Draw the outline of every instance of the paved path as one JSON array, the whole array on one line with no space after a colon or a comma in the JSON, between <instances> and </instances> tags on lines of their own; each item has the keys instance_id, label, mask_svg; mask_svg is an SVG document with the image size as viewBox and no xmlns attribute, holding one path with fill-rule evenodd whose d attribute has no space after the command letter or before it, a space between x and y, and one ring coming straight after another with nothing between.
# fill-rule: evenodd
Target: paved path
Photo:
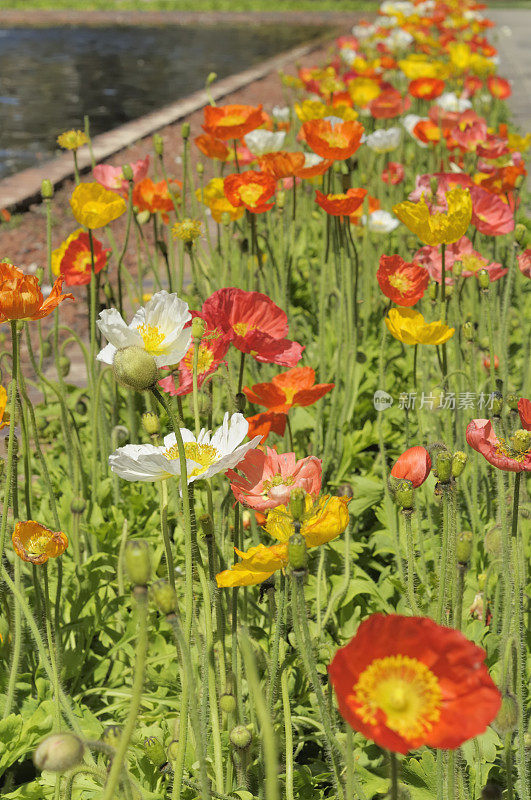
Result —
<instances>
[{"instance_id":1,"label":"paved path","mask_svg":"<svg viewBox=\"0 0 531 800\"><path fill-rule=\"evenodd\" d=\"M515 120L524 133L531 132L531 9L496 9L488 8L486 13L497 24L492 35L493 42L498 49L500 59L499 74L512 82L513 93L509 101ZM505 25L511 32L510 36L504 35L503 29Z\"/></svg>"}]
</instances>

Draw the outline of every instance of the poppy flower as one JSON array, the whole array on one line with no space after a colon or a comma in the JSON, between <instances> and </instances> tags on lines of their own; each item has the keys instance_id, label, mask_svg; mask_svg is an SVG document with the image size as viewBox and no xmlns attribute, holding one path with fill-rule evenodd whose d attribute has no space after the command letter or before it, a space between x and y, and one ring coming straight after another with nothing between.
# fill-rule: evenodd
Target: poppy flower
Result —
<instances>
[{"instance_id":1,"label":"poppy flower","mask_svg":"<svg viewBox=\"0 0 531 800\"><path fill-rule=\"evenodd\" d=\"M397 185L404 180L405 174L404 166L398 162L389 162L381 177L384 183L393 185Z\"/></svg>"},{"instance_id":2,"label":"poppy flower","mask_svg":"<svg viewBox=\"0 0 531 800\"><path fill-rule=\"evenodd\" d=\"M518 266L522 274L527 278L531 278L531 248L526 248L517 258Z\"/></svg>"},{"instance_id":3,"label":"poppy flower","mask_svg":"<svg viewBox=\"0 0 531 800\"><path fill-rule=\"evenodd\" d=\"M337 194L324 194L316 189L315 198L318 205L329 214L333 216L341 216L353 214L362 205L363 201L367 194L367 190L358 188L350 188L345 193Z\"/></svg>"},{"instance_id":4,"label":"poppy flower","mask_svg":"<svg viewBox=\"0 0 531 800\"><path fill-rule=\"evenodd\" d=\"M194 143L203 154L209 158L216 159L222 161L226 161L229 155L229 150L224 141L209 134L202 134L194 139Z\"/></svg>"},{"instance_id":5,"label":"poppy flower","mask_svg":"<svg viewBox=\"0 0 531 800\"><path fill-rule=\"evenodd\" d=\"M378 234L386 234L391 232L397 228L400 222L389 212L378 208L377 210L370 212L367 218L362 217L362 222L366 223L369 231Z\"/></svg>"},{"instance_id":6,"label":"poppy flower","mask_svg":"<svg viewBox=\"0 0 531 800\"><path fill-rule=\"evenodd\" d=\"M125 200L114 192L107 190L97 182L79 183L75 188L70 199L70 204L76 221L81 225L90 229L104 227L122 215L127 208Z\"/></svg>"},{"instance_id":7,"label":"poppy flower","mask_svg":"<svg viewBox=\"0 0 531 800\"><path fill-rule=\"evenodd\" d=\"M0 386L0 430L9 425L8 415L6 416L7 396L7 392L4 386Z\"/></svg>"},{"instance_id":8,"label":"poppy flower","mask_svg":"<svg viewBox=\"0 0 531 800\"><path fill-rule=\"evenodd\" d=\"M441 749L453 749L484 732L501 707L501 695L490 677L484 662L486 653L457 630L442 626L425 617L373 614L360 625L355 635L348 644L338 650L328 668L329 676L337 697L340 713L352 728L384 748L404 754L423 745Z\"/></svg>"},{"instance_id":9,"label":"poppy flower","mask_svg":"<svg viewBox=\"0 0 531 800\"><path fill-rule=\"evenodd\" d=\"M297 343L285 338L288 331L287 315L268 296L258 292L249 292L233 287L217 290L205 301L198 315L205 320L209 329L219 329L230 335L231 343L242 352L249 353L258 361L292 367L300 360L304 348Z\"/></svg>"},{"instance_id":10,"label":"poppy flower","mask_svg":"<svg viewBox=\"0 0 531 800\"><path fill-rule=\"evenodd\" d=\"M382 90L378 80L368 77L358 76L348 82L348 91L355 105L363 108L368 106L369 103L381 94Z\"/></svg>"},{"instance_id":11,"label":"poppy flower","mask_svg":"<svg viewBox=\"0 0 531 800\"><path fill-rule=\"evenodd\" d=\"M437 213L431 214L423 196L418 203L404 201L393 207L393 212L403 224L426 244L434 246L444 243L449 244L458 240L464 235L470 223L472 215L472 202L469 190L458 187L446 192L447 213Z\"/></svg>"},{"instance_id":12,"label":"poppy flower","mask_svg":"<svg viewBox=\"0 0 531 800\"><path fill-rule=\"evenodd\" d=\"M357 120L332 123L326 119L314 119L304 122L301 131L301 136L315 153L325 159L332 160L343 160L352 156L360 146L364 128Z\"/></svg>"},{"instance_id":13,"label":"poppy flower","mask_svg":"<svg viewBox=\"0 0 531 800\"><path fill-rule=\"evenodd\" d=\"M412 127L412 135L425 145L436 144L441 141L442 135L441 128L431 120L428 118L426 119L421 119Z\"/></svg>"},{"instance_id":14,"label":"poppy flower","mask_svg":"<svg viewBox=\"0 0 531 800\"><path fill-rule=\"evenodd\" d=\"M448 146L459 146L463 152L477 152L479 145L487 140L488 134L486 120L482 117L478 116L473 110L466 110L460 117L458 122L449 132L449 137Z\"/></svg>"},{"instance_id":15,"label":"poppy flower","mask_svg":"<svg viewBox=\"0 0 531 800\"><path fill-rule=\"evenodd\" d=\"M283 504L269 511L266 523L266 532L281 543L268 547L260 544L245 553L234 548L241 560L228 569L216 575L217 587L251 586L261 583L279 569L286 567L288 562L288 541L294 531L293 520L288 510ZM300 533L305 539L308 548L325 544L343 533L348 524L349 516L347 507L348 499L343 497L322 496L315 503L308 494L306 500L306 511L301 524Z\"/></svg>"},{"instance_id":16,"label":"poppy flower","mask_svg":"<svg viewBox=\"0 0 531 800\"><path fill-rule=\"evenodd\" d=\"M215 372L222 363L230 344L230 338L219 330L210 334L207 332L201 341L198 352L197 375L197 381L198 389ZM159 385L168 393L173 396L181 396L191 393L193 389L193 370L194 344L192 343L186 353L177 366L178 378L173 374L159 381Z\"/></svg>"},{"instance_id":17,"label":"poppy flower","mask_svg":"<svg viewBox=\"0 0 531 800\"><path fill-rule=\"evenodd\" d=\"M84 145L88 143L88 138L84 132L80 130L73 130L73 129L60 134L57 138L57 143L64 149L75 151Z\"/></svg>"},{"instance_id":18,"label":"poppy flower","mask_svg":"<svg viewBox=\"0 0 531 800\"><path fill-rule=\"evenodd\" d=\"M12 535L12 542L16 553L22 560L36 565L43 564L50 558L56 558L64 553L68 545L68 539L64 533L52 531L37 522L31 520L18 522Z\"/></svg>"},{"instance_id":19,"label":"poppy flower","mask_svg":"<svg viewBox=\"0 0 531 800\"><path fill-rule=\"evenodd\" d=\"M411 81L408 88L408 91L411 96L421 100L431 101L438 97L444 92L445 86L445 82L438 78L418 78Z\"/></svg>"},{"instance_id":20,"label":"poppy flower","mask_svg":"<svg viewBox=\"0 0 531 800\"><path fill-rule=\"evenodd\" d=\"M66 285L87 285L91 281L92 263L89 235L82 229L77 229L63 242L61 246L52 252L52 272L63 275ZM106 265L111 249L104 249L100 241L93 236L94 270L95 274L99 273Z\"/></svg>"},{"instance_id":21,"label":"poppy flower","mask_svg":"<svg viewBox=\"0 0 531 800\"><path fill-rule=\"evenodd\" d=\"M422 344L439 345L448 341L455 334L455 329L449 327L441 321L426 323L422 314L411 308L391 308L388 315L385 319L385 323L392 336L405 344Z\"/></svg>"},{"instance_id":22,"label":"poppy flower","mask_svg":"<svg viewBox=\"0 0 531 800\"><path fill-rule=\"evenodd\" d=\"M271 432L283 436L285 432L287 421L287 414L274 412L270 411L266 411L246 418L249 425L249 430L248 434L250 438L257 436L261 436L261 445L265 442Z\"/></svg>"},{"instance_id":23,"label":"poppy flower","mask_svg":"<svg viewBox=\"0 0 531 800\"><path fill-rule=\"evenodd\" d=\"M487 355L483 360L483 366L488 373L490 371L491 361L490 355ZM494 368L495 370L499 369L499 359L497 355L495 355L494 358Z\"/></svg>"},{"instance_id":24,"label":"poppy flower","mask_svg":"<svg viewBox=\"0 0 531 800\"><path fill-rule=\"evenodd\" d=\"M381 128L367 135L365 142L368 148L374 152L381 154L389 153L396 149L399 145L402 137L402 129L396 126L385 129Z\"/></svg>"},{"instance_id":25,"label":"poppy flower","mask_svg":"<svg viewBox=\"0 0 531 800\"><path fill-rule=\"evenodd\" d=\"M464 83L465 91L468 96L473 96L482 89L483 83L482 79L477 76L473 75L465 76Z\"/></svg>"},{"instance_id":26,"label":"poppy flower","mask_svg":"<svg viewBox=\"0 0 531 800\"><path fill-rule=\"evenodd\" d=\"M503 235L514 230L514 216L512 211L508 204L504 203L501 198L478 186L473 186L470 190L472 201L472 223L477 229L480 232L490 236L494 236Z\"/></svg>"},{"instance_id":27,"label":"poppy flower","mask_svg":"<svg viewBox=\"0 0 531 800\"><path fill-rule=\"evenodd\" d=\"M421 446L414 446L402 453L391 470L391 475L397 479L404 479L409 480L416 489L424 483L430 473L432 465L431 459L427 450Z\"/></svg>"},{"instance_id":28,"label":"poppy flower","mask_svg":"<svg viewBox=\"0 0 531 800\"><path fill-rule=\"evenodd\" d=\"M486 82L487 88L491 95L497 99L504 100L511 96L512 92L510 83L505 79L498 76L489 76Z\"/></svg>"},{"instance_id":29,"label":"poppy flower","mask_svg":"<svg viewBox=\"0 0 531 800\"><path fill-rule=\"evenodd\" d=\"M64 279L61 275L56 280L47 299L44 300L37 277L30 275L26 275L18 268L2 260L0 264L0 323L10 320L36 320L41 319L48 315L62 302L66 299L74 299L73 294L62 294L61 290Z\"/></svg>"},{"instance_id":30,"label":"poppy flower","mask_svg":"<svg viewBox=\"0 0 531 800\"><path fill-rule=\"evenodd\" d=\"M262 109L262 104L256 107L238 104L230 104L223 106L215 106L207 105L204 109L204 117L205 121L202 127L204 131L214 137L225 141L231 139L239 139L263 124L265 118Z\"/></svg>"},{"instance_id":31,"label":"poppy flower","mask_svg":"<svg viewBox=\"0 0 531 800\"><path fill-rule=\"evenodd\" d=\"M382 292L394 302L401 306L413 306L421 299L429 283L430 276L427 270L414 263L407 262L398 255L381 255L379 266L376 276Z\"/></svg>"},{"instance_id":32,"label":"poppy flower","mask_svg":"<svg viewBox=\"0 0 531 800\"><path fill-rule=\"evenodd\" d=\"M250 451L240 463L237 468L241 475L232 470L227 471L227 476L231 483L231 488L237 501L246 506L262 512L280 505L287 505L293 489L298 488L315 497L320 493L321 485L322 461L313 455L299 460L294 453L279 454L272 448L266 447L264 451L256 449Z\"/></svg>"},{"instance_id":33,"label":"poppy flower","mask_svg":"<svg viewBox=\"0 0 531 800\"><path fill-rule=\"evenodd\" d=\"M276 191L276 181L272 176L264 172L250 170L245 172L229 175L224 180L224 188L225 196L234 207L244 207L252 213L263 213L273 207L274 202L267 202Z\"/></svg>"},{"instance_id":34,"label":"poppy flower","mask_svg":"<svg viewBox=\"0 0 531 800\"><path fill-rule=\"evenodd\" d=\"M468 237L464 236L458 241L447 246L445 256L446 284L453 284L454 280L452 276L454 265L458 265L461 277L465 278L475 276L483 269L487 270L491 282L495 281L506 275L509 270L497 262L490 262L473 248L472 243ZM442 279L442 255L439 247L431 246L426 246L419 249L414 256L414 262L426 268L431 278L440 284Z\"/></svg>"},{"instance_id":35,"label":"poppy flower","mask_svg":"<svg viewBox=\"0 0 531 800\"><path fill-rule=\"evenodd\" d=\"M217 223L221 223L223 214L227 214L232 222L241 218L245 212L244 207L237 208L230 203L225 194L223 177L213 178L202 188L196 191L197 198L209 208L213 218Z\"/></svg>"},{"instance_id":36,"label":"poppy flower","mask_svg":"<svg viewBox=\"0 0 531 800\"><path fill-rule=\"evenodd\" d=\"M332 165L335 162L323 158L315 153L304 153L304 164L295 171L295 177L302 179L309 179L315 177L324 175Z\"/></svg>"},{"instance_id":37,"label":"poppy flower","mask_svg":"<svg viewBox=\"0 0 531 800\"><path fill-rule=\"evenodd\" d=\"M466 441L475 450L484 456L489 463L499 469L512 472L531 471L531 430L518 430L507 440L497 436L490 421L486 419L474 419L468 425L466 431Z\"/></svg>"},{"instance_id":38,"label":"poppy flower","mask_svg":"<svg viewBox=\"0 0 531 800\"><path fill-rule=\"evenodd\" d=\"M114 191L126 196L128 195L129 182L124 176L123 171L123 167L117 167L106 164L95 165L93 171L93 175L97 182L110 191ZM138 183L146 177L149 168L150 158L148 154L146 157L128 165L132 171L134 184Z\"/></svg>"},{"instance_id":39,"label":"poppy flower","mask_svg":"<svg viewBox=\"0 0 531 800\"><path fill-rule=\"evenodd\" d=\"M295 176L298 170L304 166L305 158L303 152L290 152L280 151L265 154L259 158L259 162L260 170L267 174L272 176L276 181Z\"/></svg>"},{"instance_id":40,"label":"poppy flower","mask_svg":"<svg viewBox=\"0 0 531 800\"><path fill-rule=\"evenodd\" d=\"M277 153L282 151L286 134L284 131L271 131L263 129L258 129L247 134L244 140L247 147L252 154L259 158L270 153Z\"/></svg>"},{"instance_id":41,"label":"poppy flower","mask_svg":"<svg viewBox=\"0 0 531 800\"><path fill-rule=\"evenodd\" d=\"M249 401L258 405L264 406L270 411L278 413L287 413L291 408L299 406L310 406L334 388L334 384L315 384L315 371L309 367L296 367L274 377L270 383L258 383L249 388L244 386L243 390Z\"/></svg>"},{"instance_id":42,"label":"poppy flower","mask_svg":"<svg viewBox=\"0 0 531 800\"><path fill-rule=\"evenodd\" d=\"M145 178L135 185L133 192L133 205L140 211L147 211L151 214L158 212L166 212L170 211L174 208L167 182L164 180L154 183L151 178ZM173 193L182 188L182 183L179 181L171 181L171 188Z\"/></svg>"},{"instance_id":43,"label":"poppy flower","mask_svg":"<svg viewBox=\"0 0 531 800\"><path fill-rule=\"evenodd\" d=\"M528 399L520 398L517 406L522 426L526 431L531 431L531 401Z\"/></svg>"},{"instance_id":44,"label":"poppy flower","mask_svg":"<svg viewBox=\"0 0 531 800\"><path fill-rule=\"evenodd\" d=\"M389 88L384 90L374 99L368 104L369 111L375 119L389 119L399 116L404 113L409 109L411 102L409 98L403 98L399 91L393 88Z\"/></svg>"}]
</instances>

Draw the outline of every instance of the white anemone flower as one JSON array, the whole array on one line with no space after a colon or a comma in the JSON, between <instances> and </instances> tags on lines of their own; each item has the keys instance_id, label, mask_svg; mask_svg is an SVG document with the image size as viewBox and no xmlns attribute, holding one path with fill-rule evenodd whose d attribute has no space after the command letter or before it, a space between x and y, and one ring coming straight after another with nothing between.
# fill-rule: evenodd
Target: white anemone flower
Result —
<instances>
[{"instance_id":1,"label":"white anemone flower","mask_svg":"<svg viewBox=\"0 0 531 800\"><path fill-rule=\"evenodd\" d=\"M255 155L259 157L272 152L276 152L282 149L286 134L284 131L280 131L274 132L266 130L255 130L244 136L246 147Z\"/></svg>"},{"instance_id":2,"label":"white anemone flower","mask_svg":"<svg viewBox=\"0 0 531 800\"><path fill-rule=\"evenodd\" d=\"M386 234L391 232L397 228L400 221L389 212L384 210L376 210L370 214L369 214L367 226L369 231L376 233Z\"/></svg>"},{"instance_id":3,"label":"white anemone flower","mask_svg":"<svg viewBox=\"0 0 531 800\"><path fill-rule=\"evenodd\" d=\"M222 425L213 433L203 428L197 437L189 430L185 428L180 429L187 461L187 473L188 483L202 479L208 479L215 474L236 467L242 460L248 451L257 447L261 440L259 435L249 442L241 444L248 432L249 424L242 414L236 413L229 417L228 411L224 417ZM180 467L178 447L175 433L171 433L164 438L164 446L142 445L127 445L116 450L109 458L111 470L126 480L156 481L180 475Z\"/></svg>"},{"instance_id":4,"label":"white anemone flower","mask_svg":"<svg viewBox=\"0 0 531 800\"><path fill-rule=\"evenodd\" d=\"M444 111L461 113L473 107L471 101L464 97L459 96L453 92L444 92L437 100L437 105L441 107Z\"/></svg>"},{"instance_id":5,"label":"white anemone flower","mask_svg":"<svg viewBox=\"0 0 531 800\"><path fill-rule=\"evenodd\" d=\"M97 356L98 360L112 365L117 349L133 346L140 347L153 357L158 368L177 363L184 357L191 343L191 328L185 328L186 323L191 319L188 304L179 298L177 294L161 291L153 295L144 308L138 309L128 326L116 308L106 309L100 312L97 325L109 344L101 350Z\"/></svg>"},{"instance_id":6,"label":"white anemone flower","mask_svg":"<svg viewBox=\"0 0 531 800\"><path fill-rule=\"evenodd\" d=\"M402 132L400 128L395 126L387 129L379 129L366 136L366 143L369 148L375 152L381 154L391 152L399 146L401 138Z\"/></svg>"}]
</instances>

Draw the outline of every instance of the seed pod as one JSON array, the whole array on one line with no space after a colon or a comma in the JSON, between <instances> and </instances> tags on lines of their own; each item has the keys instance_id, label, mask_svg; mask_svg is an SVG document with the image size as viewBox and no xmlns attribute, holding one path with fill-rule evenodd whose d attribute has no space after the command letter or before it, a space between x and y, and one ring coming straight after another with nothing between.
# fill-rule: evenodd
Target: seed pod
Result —
<instances>
[{"instance_id":1,"label":"seed pod","mask_svg":"<svg viewBox=\"0 0 531 800\"><path fill-rule=\"evenodd\" d=\"M412 481L405 479L394 479L392 484L395 502L403 509L412 509L413 507L414 489Z\"/></svg>"},{"instance_id":2,"label":"seed pod","mask_svg":"<svg viewBox=\"0 0 531 800\"><path fill-rule=\"evenodd\" d=\"M303 489L296 487L291 492L289 502L289 511L293 519L300 522L305 512L305 505L306 493Z\"/></svg>"},{"instance_id":3,"label":"seed pod","mask_svg":"<svg viewBox=\"0 0 531 800\"><path fill-rule=\"evenodd\" d=\"M150 580L151 574L151 565L150 550L148 542L144 540L130 540L126 543L124 557L125 566L129 577L134 586L146 586Z\"/></svg>"},{"instance_id":4,"label":"seed pod","mask_svg":"<svg viewBox=\"0 0 531 800\"><path fill-rule=\"evenodd\" d=\"M202 339L205 333L206 329L206 323L203 319L199 317L195 317L192 321L191 328L192 338L197 339Z\"/></svg>"},{"instance_id":5,"label":"seed pod","mask_svg":"<svg viewBox=\"0 0 531 800\"><path fill-rule=\"evenodd\" d=\"M220 696L220 700L219 702L221 711L226 714L234 713L236 709L236 699L232 693L224 693Z\"/></svg>"},{"instance_id":6,"label":"seed pod","mask_svg":"<svg viewBox=\"0 0 531 800\"><path fill-rule=\"evenodd\" d=\"M40 771L45 770L55 772L63 772L72 768L81 763L84 754L85 746L82 740L72 733L66 732L65 733L55 734L49 736L41 742L35 751L33 757L34 764Z\"/></svg>"},{"instance_id":7,"label":"seed pod","mask_svg":"<svg viewBox=\"0 0 531 800\"><path fill-rule=\"evenodd\" d=\"M445 450L438 452L435 462L436 466L435 470L438 478L441 483L448 483L451 477L452 469L452 463L453 459L452 454L448 451Z\"/></svg>"}]
</instances>

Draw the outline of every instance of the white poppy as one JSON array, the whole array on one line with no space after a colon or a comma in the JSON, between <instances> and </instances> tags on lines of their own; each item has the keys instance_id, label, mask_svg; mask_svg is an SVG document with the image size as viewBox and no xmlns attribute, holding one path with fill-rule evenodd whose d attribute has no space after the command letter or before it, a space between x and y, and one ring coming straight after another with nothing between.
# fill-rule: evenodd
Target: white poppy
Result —
<instances>
[{"instance_id":1,"label":"white poppy","mask_svg":"<svg viewBox=\"0 0 531 800\"><path fill-rule=\"evenodd\" d=\"M343 47L340 51L340 57L344 62L347 66L351 66L358 56L358 55L354 49L347 47Z\"/></svg>"},{"instance_id":2,"label":"white poppy","mask_svg":"<svg viewBox=\"0 0 531 800\"><path fill-rule=\"evenodd\" d=\"M410 33L399 28L397 28L390 33L385 40L385 42L389 49L393 52L399 51L408 48L414 40L414 38Z\"/></svg>"},{"instance_id":3,"label":"white poppy","mask_svg":"<svg viewBox=\"0 0 531 800\"><path fill-rule=\"evenodd\" d=\"M363 40L368 38L374 34L377 28L377 26L373 24L365 25L354 25L351 30L352 35L358 39Z\"/></svg>"},{"instance_id":4,"label":"white poppy","mask_svg":"<svg viewBox=\"0 0 531 800\"><path fill-rule=\"evenodd\" d=\"M306 152L304 154L305 158L303 166L304 169L311 168L316 166L325 160L320 156L314 153Z\"/></svg>"},{"instance_id":5,"label":"white poppy","mask_svg":"<svg viewBox=\"0 0 531 800\"><path fill-rule=\"evenodd\" d=\"M289 106L281 106L275 105L272 109L271 113L274 119L280 122L287 122L290 120L291 110Z\"/></svg>"},{"instance_id":6,"label":"white poppy","mask_svg":"<svg viewBox=\"0 0 531 800\"><path fill-rule=\"evenodd\" d=\"M184 327L191 317L187 303L180 299L175 293L170 294L164 290L153 295L146 305L137 311L129 325L126 324L119 312L115 309L105 309L100 314L96 324L109 343L98 353L97 359L108 364L112 364L117 349L133 346L138 346L153 356L157 367L178 363L184 357L191 343L191 328Z\"/></svg>"},{"instance_id":7,"label":"white poppy","mask_svg":"<svg viewBox=\"0 0 531 800\"><path fill-rule=\"evenodd\" d=\"M370 134L366 138L366 143L369 148L379 154L391 152L399 146L402 133L400 128L395 126L387 129L379 129Z\"/></svg>"},{"instance_id":8,"label":"white poppy","mask_svg":"<svg viewBox=\"0 0 531 800\"><path fill-rule=\"evenodd\" d=\"M455 92L444 92L437 100L437 105L441 107L444 111L461 113L473 107L471 101L466 98L458 96Z\"/></svg>"},{"instance_id":9,"label":"white poppy","mask_svg":"<svg viewBox=\"0 0 531 800\"><path fill-rule=\"evenodd\" d=\"M338 124L343 124L344 120L341 118L334 115L324 117L324 120L330 123L331 127L333 128Z\"/></svg>"},{"instance_id":10,"label":"white poppy","mask_svg":"<svg viewBox=\"0 0 531 800\"><path fill-rule=\"evenodd\" d=\"M228 411L224 417L222 425L213 434L203 428L197 437L189 430L185 428L180 429L187 461L187 469L188 483L201 479L207 479L218 473L237 466L249 450L256 448L262 439L259 435L251 441L241 445L248 432L249 424L242 414L234 413L229 420ZM142 445L128 445L118 449L108 458L112 471L127 480L154 481L180 475L179 453L175 434L171 433L164 438L164 446Z\"/></svg>"},{"instance_id":11,"label":"white poppy","mask_svg":"<svg viewBox=\"0 0 531 800\"><path fill-rule=\"evenodd\" d=\"M244 136L246 147L255 155L259 157L271 152L276 152L282 149L286 133L283 131L274 132L266 130L255 130Z\"/></svg>"},{"instance_id":12,"label":"white poppy","mask_svg":"<svg viewBox=\"0 0 531 800\"><path fill-rule=\"evenodd\" d=\"M389 212L384 210L377 210L369 214L367 226L370 232L386 234L391 232L397 228L400 221Z\"/></svg>"}]
</instances>

